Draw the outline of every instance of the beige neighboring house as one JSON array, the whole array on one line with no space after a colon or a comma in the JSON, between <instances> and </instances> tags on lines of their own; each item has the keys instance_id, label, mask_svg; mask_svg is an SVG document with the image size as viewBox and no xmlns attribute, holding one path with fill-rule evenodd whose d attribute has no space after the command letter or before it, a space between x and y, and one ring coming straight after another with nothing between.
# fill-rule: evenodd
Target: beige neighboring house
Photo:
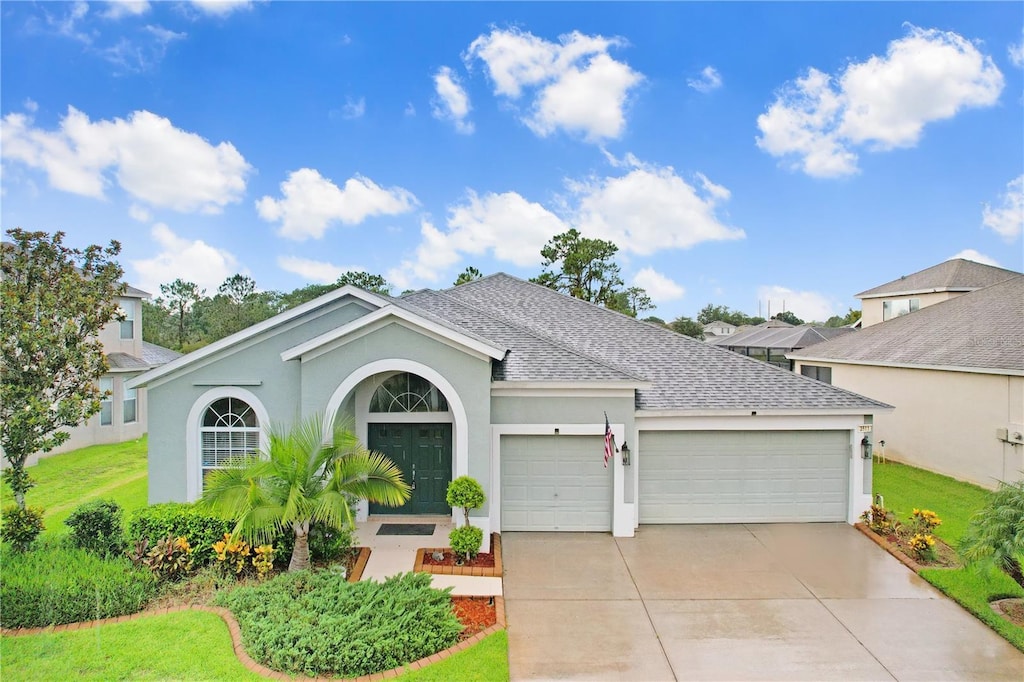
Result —
<instances>
[{"instance_id":1,"label":"beige neighboring house","mask_svg":"<svg viewBox=\"0 0 1024 682\"><path fill-rule=\"evenodd\" d=\"M861 328L868 327L1006 280L1021 274L1016 272L963 259L952 259L939 264L857 294L862 304Z\"/></svg>"},{"instance_id":2,"label":"beige neighboring house","mask_svg":"<svg viewBox=\"0 0 1024 682\"><path fill-rule=\"evenodd\" d=\"M877 454L883 440L885 456L993 489L999 482L1024 479L1024 302L1024 275L971 263L950 261L959 267L1001 278L1001 282L966 292L962 283L934 293L947 299L921 306L916 312L866 326L860 331L790 354L796 371L895 406L894 412L875 415L872 439ZM923 299L920 287L904 287Z\"/></svg>"},{"instance_id":3,"label":"beige neighboring house","mask_svg":"<svg viewBox=\"0 0 1024 682\"><path fill-rule=\"evenodd\" d=\"M736 332L737 326L718 320L716 320L705 325L704 324L703 330L706 337L719 336L725 336L730 335Z\"/></svg>"},{"instance_id":4,"label":"beige neighboring house","mask_svg":"<svg viewBox=\"0 0 1024 682\"><path fill-rule=\"evenodd\" d=\"M26 461L29 465L36 463L38 459L92 445L122 442L141 438L147 431L148 415L146 389L130 389L124 385L129 379L181 356L178 352L142 340L142 300L151 296L146 292L127 285L124 293L120 296L119 305L125 314L125 320L108 323L99 334L108 361L109 371L99 379L100 388L111 393L102 403L101 411L79 426L69 429L70 437L63 445L47 453L33 455Z\"/></svg>"}]
</instances>

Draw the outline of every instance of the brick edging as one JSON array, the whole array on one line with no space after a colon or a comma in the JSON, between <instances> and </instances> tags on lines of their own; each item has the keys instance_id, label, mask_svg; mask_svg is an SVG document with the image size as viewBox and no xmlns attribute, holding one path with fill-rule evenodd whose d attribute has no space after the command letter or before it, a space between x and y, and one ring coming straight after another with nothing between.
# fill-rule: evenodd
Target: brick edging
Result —
<instances>
[{"instance_id":1,"label":"brick edging","mask_svg":"<svg viewBox=\"0 0 1024 682\"><path fill-rule=\"evenodd\" d=\"M491 549L494 556L494 567L439 566L424 563L426 554L436 552L450 551L450 548L421 548L417 550L413 571L441 575L480 576L485 577L501 577L503 573L502 555L500 533L491 533Z\"/></svg>"},{"instance_id":2,"label":"brick edging","mask_svg":"<svg viewBox=\"0 0 1024 682\"><path fill-rule=\"evenodd\" d=\"M371 548L363 546L365 547L359 547L359 554L353 567L351 575L347 576L347 582L358 582L361 578L366 566L371 553Z\"/></svg>"},{"instance_id":3,"label":"brick edging","mask_svg":"<svg viewBox=\"0 0 1024 682\"><path fill-rule=\"evenodd\" d=\"M898 550L892 547L888 541L873 531L864 523L857 523L853 525L861 532L916 574L926 567L919 564L915 561Z\"/></svg>"},{"instance_id":4,"label":"brick edging","mask_svg":"<svg viewBox=\"0 0 1024 682\"><path fill-rule=\"evenodd\" d=\"M46 632L55 633L94 628L104 625L125 622L155 615L164 615L185 611L203 611L217 615L225 622L231 635L233 651L240 662L249 670L267 678L281 680L295 680L293 676L267 668L251 658L244 649L239 624L230 611L221 607L198 605L190 605L144 611L129 615L61 625L34 628L2 629L0 633L6 636L27 636ZM501 631L506 627L504 599L500 596L495 596L496 624L449 648L394 669L353 678L330 678L326 677L308 678L296 678L321 682L329 680L355 682L374 682L384 679L390 679L408 671L419 669L448 658L454 654L469 648L491 634Z\"/></svg>"}]
</instances>

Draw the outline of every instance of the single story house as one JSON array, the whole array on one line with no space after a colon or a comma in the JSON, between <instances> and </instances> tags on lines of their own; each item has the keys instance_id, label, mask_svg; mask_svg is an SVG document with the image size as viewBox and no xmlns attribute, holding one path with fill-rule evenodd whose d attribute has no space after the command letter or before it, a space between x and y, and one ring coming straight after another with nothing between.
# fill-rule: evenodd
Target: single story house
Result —
<instances>
[{"instance_id":1,"label":"single story house","mask_svg":"<svg viewBox=\"0 0 1024 682\"><path fill-rule=\"evenodd\" d=\"M1019 276L1017 272L964 259L955 258L859 293L855 296L861 300L862 308L861 327L868 327L994 284Z\"/></svg>"},{"instance_id":2,"label":"single story house","mask_svg":"<svg viewBox=\"0 0 1024 682\"><path fill-rule=\"evenodd\" d=\"M778 320L770 320L760 325L746 327L731 336L710 339L707 343L786 369L792 369L792 364L788 358L790 353L854 331L851 327L829 327L806 325L795 326Z\"/></svg>"},{"instance_id":3,"label":"single story house","mask_svg":"<svg viewBox=\"0 0 1024 682\"><path fill-rule=\"evenodd\" d=\"M350 420L362 441L392 458L416 485L412 500L400 509L377 509L362 502L357 513L450 514L444 491L451 478L468 474L482 483L489 499L472 521L486 532L504 530L603 531L630 537L639 523L854 521L870 505L870 458L862 458L864 435L874 416L890 409L886 404L750 359L505 274L497 274L442 291L424 290L394 298L345 286L130 380L129 387L148 387L150 399L149 502L197 500L206 474L237 454L254 451L265 439L267 425L318 414ZM620 451L604 466L606 417Z\"/></svg>"},{"instance_id":4,"label":"single story house","mask_svg":"<svg viewBox=\"0 0 1024 682\"><path fill-rule=\"evenodd\" d=\"M837 386L884 401L896 407L895 412L877 415L874 424L874 447L888 457L994 489L999 481L1016 481L1024 474L1024 275L1011 272L1012 278L920 308L915 312L867 326L859 332L808 348L789 356L799 372L825 378Z\"/></svg>"}]
</instances>

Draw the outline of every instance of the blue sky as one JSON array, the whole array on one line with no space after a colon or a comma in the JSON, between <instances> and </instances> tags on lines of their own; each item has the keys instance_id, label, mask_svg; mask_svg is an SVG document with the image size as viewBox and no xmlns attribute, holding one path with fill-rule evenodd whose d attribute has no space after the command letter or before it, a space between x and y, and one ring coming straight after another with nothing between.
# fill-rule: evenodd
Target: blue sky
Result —
<instances>
[{"instance_id":1,"label":"blue sky","mask_svg":"<svg viewBox=\"0 0 1024 682\"><path fill-rule=\"evenodd\" d=\"M261 288L287 290L357 268L384 275L400 289L448 286L467 265L529 277L540 272L540 246L569 227L616 242L625 283L647 287L664 319L694 314L709 301L756 313L760 302L818 320L857 304L852 294L962 253L1019 270L1024 264L1024 101L1021 3L429 4L237 2L7 3L1 5L2 227L65 231L74 246L120 240L127 281L153 292L176 276L195 281L210 291L235 271L253 276Z\"/></svg>"}]
</instances>

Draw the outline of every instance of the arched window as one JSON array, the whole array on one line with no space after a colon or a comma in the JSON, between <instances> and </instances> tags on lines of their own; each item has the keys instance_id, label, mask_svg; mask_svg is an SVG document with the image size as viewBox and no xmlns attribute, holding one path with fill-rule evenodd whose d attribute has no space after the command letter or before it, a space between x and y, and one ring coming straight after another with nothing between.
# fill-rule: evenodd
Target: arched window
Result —
<instances>
[{"instance_id":1,"label":"arched window","mask_svg":"<svg viewBox=\"0 0 1024 682\"><path fill-rule=\"evenodd\" d=\"M255 412L246 402L237 398L225 397L215 401L207 408L202 417L200 431L202 480L205 482L207 474L213 470L226 468L241 458L250 457L258 451L260 444L260 424Z\"/></svg>"},{"instance_id":2,"label":"arched window","mask_svg":"<svg viewBox=\"0 0 1024 682\"><path fill-rule=\"evenodd\" d=\"M449 405L443 394L427 380L417 375L409 373L399 373L388 378L378 387L371 399L369 411L378 413L425 412L449 412Z\"/></svg>"}]
</instances>

